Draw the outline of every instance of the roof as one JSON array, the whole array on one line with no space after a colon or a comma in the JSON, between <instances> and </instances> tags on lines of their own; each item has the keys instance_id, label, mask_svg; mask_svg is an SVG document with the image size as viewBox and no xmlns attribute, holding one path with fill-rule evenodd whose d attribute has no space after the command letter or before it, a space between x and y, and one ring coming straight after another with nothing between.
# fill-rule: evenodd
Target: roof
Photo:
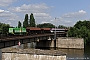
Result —
<instances>
[{"instance_id":1,"label":"roof","mask_svg":"<svg viewBox=\"0 0 90 60\"><path fill-rule=\"evenodd\" d=\"M25 29L30 30L41 30L41 28L33 27L28 27Z\"/></svg>"}]
</instances>

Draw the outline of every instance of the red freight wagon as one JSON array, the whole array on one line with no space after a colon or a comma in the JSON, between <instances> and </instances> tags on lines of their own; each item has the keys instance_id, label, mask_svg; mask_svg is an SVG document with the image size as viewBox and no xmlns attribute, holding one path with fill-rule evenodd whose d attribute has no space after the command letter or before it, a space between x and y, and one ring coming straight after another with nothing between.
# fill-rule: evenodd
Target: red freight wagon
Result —
<instances>
[{"instance_id":1,"label":"red freight wagon","mask_svg":"<svg viewBox=\"0 0 90 60\"><path fill-rule=\"evenodd\" d=\"M41 32L41 28L33 27L27 27L26 29L28 34L30 35L31 34L40 34Z\"/></svg>"}]
</instances>

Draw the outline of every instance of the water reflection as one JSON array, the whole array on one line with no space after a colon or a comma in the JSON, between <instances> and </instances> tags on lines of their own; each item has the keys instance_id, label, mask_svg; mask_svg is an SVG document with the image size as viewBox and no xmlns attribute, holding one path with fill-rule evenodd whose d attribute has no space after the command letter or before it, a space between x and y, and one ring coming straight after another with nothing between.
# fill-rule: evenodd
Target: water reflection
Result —
<instances>
[{"instance_id":1,"label":"water reflection","mask_svg":"<svg viewBox=\"0 0 90 60\"><path fill-rule=\"evenodd\" d=\"M90 45L85 45L84 49L57 49L65 53L67 53L67 60L90 60Z\"/></svg>"},{"instance_id":2,"label":"water reflection","mask_svg":"<svg viewBox=\"0 0 90 60\"><path fill-rule=\"evenodd\" d=\"M84 53L84 57L89 58L89 60L90 60L90 45L85 45Z\"/></svg>"},{"instance_id":3,"label":"water reflection","mask_svg":"<svg viewBox=\"0 0 90 60\"><path fill-rule=\"evenodd\" d=\"M61 51L67 54L67 60L76 60L78 59L81 60L79 59L83 60L84 58L84 49L80 50L82 49L58 49Z\"/></svg>"},{"instance_id":4,"label":"water reflection","mask_svg":"<svg viewBox=\"0 0 90 60\"><path fill-rule=\"evenodd\" d=\"M72 56L74 53L75 56L79 56L83 57L84 51L85 50L75 49L60 49L59 50L64 52L65 54L66 52L68 56Z\"/></svg>"}]
</instances>

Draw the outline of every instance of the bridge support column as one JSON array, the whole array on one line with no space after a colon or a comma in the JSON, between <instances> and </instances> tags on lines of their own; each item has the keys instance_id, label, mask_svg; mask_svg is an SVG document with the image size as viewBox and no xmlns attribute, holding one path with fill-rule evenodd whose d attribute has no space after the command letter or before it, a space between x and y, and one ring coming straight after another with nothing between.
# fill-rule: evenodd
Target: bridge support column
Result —
<instances>
[{"instance_id":1,"label":"bridge support column","mask_svg":"<svg viewBox=\"0 0 90 60\"><path fill-rule=\"evenodd\" d=\"M31 42L30 44L30 48L35 48L36 46L36 42Z\"/></svg>"},{"instance_id":2,"label":"bridge support column","mask_svg":"<svg viewBox=\"0 0 90 60\"><path fill-rule=\"evenodd\" d=\"M56 38L54 41L54 48L56 51Z\"/></svg>"},{"instance_id":3,"label":"bridge support column","mask_svg":"<svg viewBox=\"0 0 90 60\"><path fill-rule=\"evenodd\" d=\"M32 43L26 43L21 45L21 48L25 48L23 49L30 48L35 48L36 44L35 42L30 42Z\"/></svg>"},{"instance_id":4,"label":"bridge support column","mask_svg":"<svg viewBox=\"0 0 90 60\"><path fill-rule=\"evenodd\" d=\"M58 41L56 40L40 40L40 41L36 43L36 48L52 48L56 49L57 47L57 45Z\"/></svg>"}]
</instances>

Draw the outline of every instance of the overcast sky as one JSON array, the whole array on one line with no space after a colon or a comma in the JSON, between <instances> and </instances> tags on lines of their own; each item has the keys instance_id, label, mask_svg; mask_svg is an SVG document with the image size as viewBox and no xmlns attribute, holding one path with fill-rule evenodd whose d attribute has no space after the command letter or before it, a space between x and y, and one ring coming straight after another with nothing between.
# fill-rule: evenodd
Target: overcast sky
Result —
<instances>
[{"instance_id":1,"label":"overcast sky","mask_svg":"<svg viewBox=\"0 0 90 60\"><path fill-rule=\"evenodd\" d=\"M55 25L59 25L72 26L79 20L90 20L90 0L0 0L0 22L3 23L10 24L12 26L17 26L18 21L24 22L23 21L26 13L30 16L31 13L35 14L34 15L35 20L37 24L46 23L51 23ZM55 19L56 16L56 21Z\"/></svg>"}]
</instances>

